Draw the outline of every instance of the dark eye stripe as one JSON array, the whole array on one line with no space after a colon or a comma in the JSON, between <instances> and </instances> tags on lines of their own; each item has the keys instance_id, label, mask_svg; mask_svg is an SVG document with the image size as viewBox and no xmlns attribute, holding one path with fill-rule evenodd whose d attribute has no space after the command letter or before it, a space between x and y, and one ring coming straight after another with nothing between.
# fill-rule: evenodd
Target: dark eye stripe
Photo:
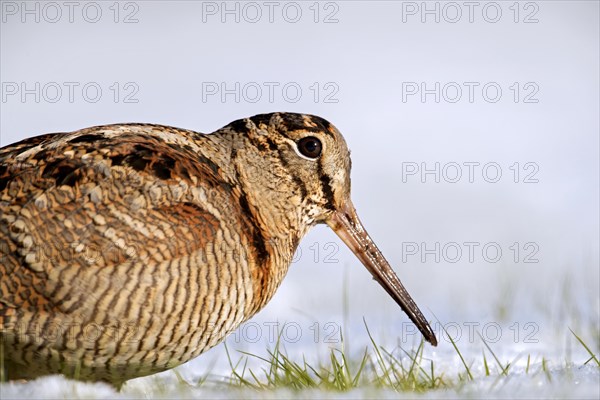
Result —
<instances>
[{"instance_id":1,"label":"dark eye stripe","mask_svg":"<svg viewBox=\"0 0 600 400\"><path fill-rule=\"evenodd\" d=\"M333 190L331 184L331 178L324 172L323 167L323 159L319 159L318 164L318 168L317 172L321 183L323 193L326 199L325 209L326 208L333 211L335 210L334 201L334 197Z\"/></svg>"}]
</instances>

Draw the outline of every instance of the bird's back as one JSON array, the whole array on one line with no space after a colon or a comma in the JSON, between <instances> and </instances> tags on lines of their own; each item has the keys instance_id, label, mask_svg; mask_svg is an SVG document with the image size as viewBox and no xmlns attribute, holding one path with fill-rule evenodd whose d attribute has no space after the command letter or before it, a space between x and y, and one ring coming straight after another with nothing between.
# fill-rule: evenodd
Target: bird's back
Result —
<instances>
[{"instance_id":1,"label":"bird's back","mask_svg":"<svg viewBox=\"0 0 600 400\"><path fill-rule=\"evenodd\" d=\"M217 343L240 323L262 307L278 283L270 283L270 252L265 236L254 221L255 214L238 182L230 159L236 150L216 136L156 125L127 124L96 127L76 132L39 136L0 149L0 320L5 368L9 378L30 378L49 373L62 373L82 379L105 380L118 385L125 380L170 368L194 357Z\"/></svg>"}]
</instances>

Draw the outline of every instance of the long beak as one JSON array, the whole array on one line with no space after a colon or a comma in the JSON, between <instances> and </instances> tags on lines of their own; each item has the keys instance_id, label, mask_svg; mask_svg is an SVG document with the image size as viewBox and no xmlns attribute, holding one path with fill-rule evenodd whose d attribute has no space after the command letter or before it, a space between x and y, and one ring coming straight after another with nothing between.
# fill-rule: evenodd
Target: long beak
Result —
<instances>
[{"instance_id":1,"label":"long beak","mask_svg":"<svg viewBox=\"0 0 600 400\"><path fill-rule=\"evenodd\" d=\"M359 219L352 203L348 200L343 209L337 210L327 222L327 223L353 252L377 281L400 306L424 336L433 346L437 346L437 340L429 324L389 264L368 234Z\"/></svg>"}]
</instances>

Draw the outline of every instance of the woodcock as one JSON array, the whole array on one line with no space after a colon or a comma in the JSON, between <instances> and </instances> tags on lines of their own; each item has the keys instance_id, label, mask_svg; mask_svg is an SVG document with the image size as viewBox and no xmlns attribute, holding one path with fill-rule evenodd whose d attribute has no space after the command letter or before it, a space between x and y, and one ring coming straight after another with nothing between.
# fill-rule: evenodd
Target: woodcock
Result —
<instances>
[{"instance_id":1,"label":"woodcock","mask_svg":"<svg viewBox=\"0 0 600 400\"><path fill-rule=\"evenodd\" d=\"M69 133L46 134L0 148L0 357L3 379L27 379L57 373L83 380L105 381L119 387L124 381L176 367L214 346L266 305L284 278L300 240L314 224L325 223L333 229L412 320L431 344L438 344L430 326L360 222L350 198L350 156L345 140L334 126L318 116L291 113L271 113L236 121L211 134L151 124L123 124L92 127Z\"/></svg>"}]
</instances>

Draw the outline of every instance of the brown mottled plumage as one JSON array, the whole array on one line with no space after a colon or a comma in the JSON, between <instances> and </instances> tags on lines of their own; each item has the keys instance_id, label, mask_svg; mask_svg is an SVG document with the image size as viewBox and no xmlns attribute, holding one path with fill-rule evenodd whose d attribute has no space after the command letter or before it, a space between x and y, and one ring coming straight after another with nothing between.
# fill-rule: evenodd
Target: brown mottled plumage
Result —
<instances>
[{"instance_id":1,"label":"brown mottled plumage","mask_svg":"<svg viewBox=\"0 0 600 400\"><path fill-rule=\"evenodd\" d=\"M0 343L4 378L31 378L55 372L85 380L102 380L120 386L125 380L162 371L188 361L223 340L225 336L266 305L285 276L300 239L317 223L328 223L411 318L432 345L437 341L426 321L358 220L350 199L350 157L345 141L335 127L319 117L292 113L274 113L238 120L211 134L149 124L124 124L93 127L70 133L49 134L25 140L0 149Z\"/></svg>"}]
</instances>

